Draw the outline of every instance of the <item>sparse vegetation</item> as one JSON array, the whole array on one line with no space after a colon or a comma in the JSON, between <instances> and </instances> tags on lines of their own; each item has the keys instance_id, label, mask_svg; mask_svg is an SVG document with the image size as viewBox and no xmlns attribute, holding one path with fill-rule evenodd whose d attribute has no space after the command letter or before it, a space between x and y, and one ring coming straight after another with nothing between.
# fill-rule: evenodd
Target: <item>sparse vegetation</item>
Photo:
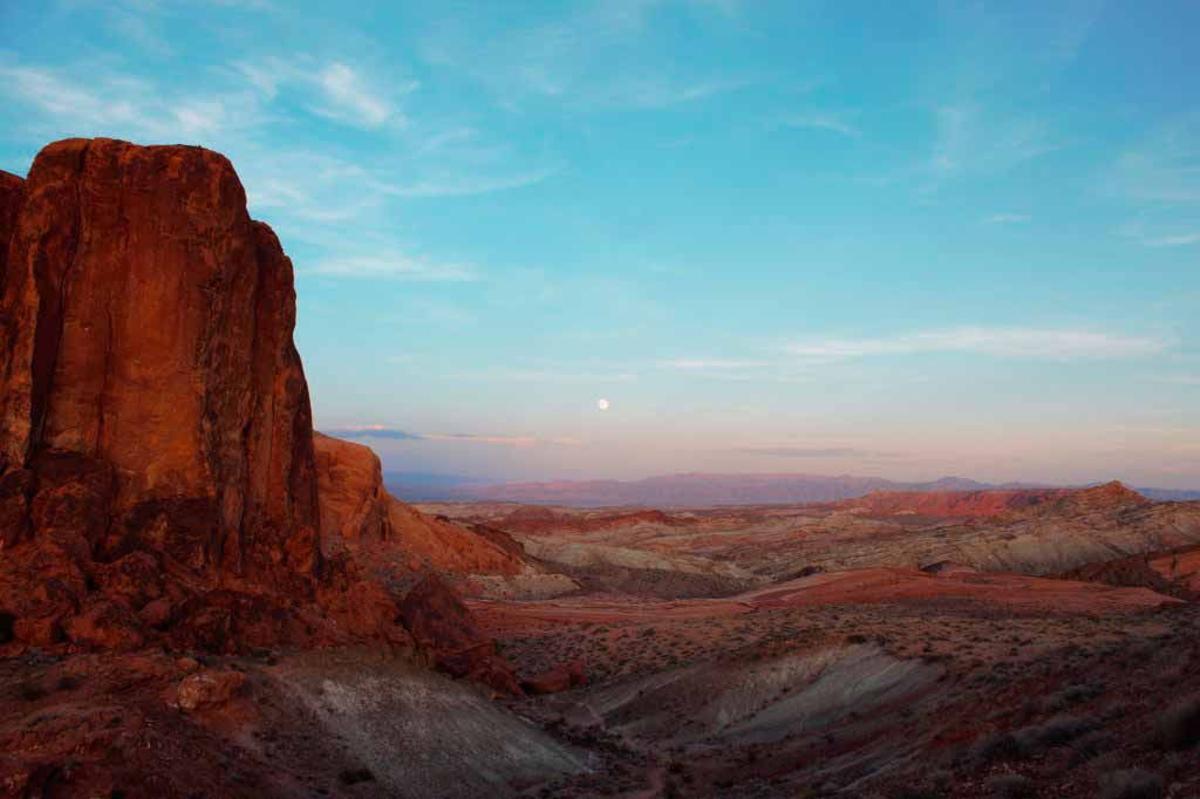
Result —
<instances>
[{"instance_id":1,"label":"sparse vegetation","mask_svg":"<svg viewBox=\"0 0 1200 799\"><path fill-rule=\"evenodd\" d=\"M1160 799L1164 793L1164 782L1161 776L1140 768L1117 771L1103 775L1100 779L1099 799Z\"/></svg>"},{"instance_id":2,"label":"sparse vegetation","mask_svg":"<svg viewBox=\"0 0 1200 799\"><path fill-rule=\"evenodd\" d=\"M1191 748L1200 742L1200 693L1183 699L1170 706L1159 718L1156 723L1155 734L1156 741L1160 747L1169 750L1181 750Z\"/></svg>"}]
</instances>

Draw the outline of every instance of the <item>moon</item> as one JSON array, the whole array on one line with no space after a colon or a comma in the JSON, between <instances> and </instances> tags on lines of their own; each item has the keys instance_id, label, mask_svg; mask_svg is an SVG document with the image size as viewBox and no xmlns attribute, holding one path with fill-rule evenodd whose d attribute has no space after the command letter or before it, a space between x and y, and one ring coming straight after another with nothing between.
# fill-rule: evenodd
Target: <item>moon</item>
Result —
<instances>
[{"instance_id":1,"label":"moon","mask_svg":"<svg viewBox=\"0 0 1200 799\"><path fill-rule=\"evenodd\" d=\"M599 411L607 411L610 407L611 404L609 400L605 398L601 398L596 401L596 405Z\"/></svg>"}]
</instances>

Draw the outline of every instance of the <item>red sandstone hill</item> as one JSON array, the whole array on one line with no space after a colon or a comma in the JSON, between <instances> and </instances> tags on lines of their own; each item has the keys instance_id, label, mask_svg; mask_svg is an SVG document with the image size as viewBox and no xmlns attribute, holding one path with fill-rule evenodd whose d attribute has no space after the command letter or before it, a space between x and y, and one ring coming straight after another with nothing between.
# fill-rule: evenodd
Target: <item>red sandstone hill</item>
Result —
<instances>
[{"instance_id":1,"label":"red sandstone hill","mask_svg":"<svg viewBox=\"0 0 1200 799\"><path fill-rule=\"evenodd\" d=\"M1129 506L1134 507L1148 504L1149 500L1115 480L1104 485L1083 489L1044 489L1040 488L967 491L883 491L838 503L838 508L875 516L910 515L945 518L987 518L1039 508L1080 513Z\"/></svg>"},{"instance_id":2,"label":"red sandstone hill","mask_svg":"<svg viewBox=\"0 0 1200 799\"><path fill-rule=\"evenodd\" d=\"M404 601L351 556L362 545L386 546L407 556L414 583L424 571L511 573L521 568L520 557L489 538L442 520L430 519L397 502L383 489L377 457L360 446L313 435L307 382L293 340L295 313L292 266L269 227L248 217L244 191L228 159L201 147L144 147L107 139L73 139L50 144L37 156L26 179L0 174L0 647L136 648L150 644L228 652L282 645L315 645L368 639L406 645L410 639L400 619L443 615L455 602L430 589ZM504 690L516 685L482 638L461 651L473 628L468 623L445 642L457 652L450 671L483 675ZM420 644L444 665L438 637L446 625L423 625Z\"/></svg>"}]
</instances>

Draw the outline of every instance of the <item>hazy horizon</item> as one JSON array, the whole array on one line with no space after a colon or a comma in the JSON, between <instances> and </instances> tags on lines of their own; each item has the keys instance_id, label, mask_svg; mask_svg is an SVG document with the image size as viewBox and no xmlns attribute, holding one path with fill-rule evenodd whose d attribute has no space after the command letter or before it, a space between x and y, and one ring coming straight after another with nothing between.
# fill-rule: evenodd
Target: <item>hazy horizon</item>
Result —
<instances>
[{"instance_id":1,"label":"hazy horizon","mask_svg":"<svg viewBox=\"0 0 1200 799\"><path fill-rule=\"evenodd\" d=\"M908 5L638 0L505 4L278 4L271 2L129 2L6 3L0 10L0 168L23 175L40 146L58 137L100 136L207 146L229 155L246 188L251 214L273 225L295 265L299 315L296 337L310 385L317 428L351 435L379 451L386 469L515 480L642 477L683 472L849 474L919 482L952 474L985 482L1089 483L1118 479L1135 486L1200 489L1200 106L1195 87L1200 6L1188 2L938 3Z\"/></svg>"}]
</instances>

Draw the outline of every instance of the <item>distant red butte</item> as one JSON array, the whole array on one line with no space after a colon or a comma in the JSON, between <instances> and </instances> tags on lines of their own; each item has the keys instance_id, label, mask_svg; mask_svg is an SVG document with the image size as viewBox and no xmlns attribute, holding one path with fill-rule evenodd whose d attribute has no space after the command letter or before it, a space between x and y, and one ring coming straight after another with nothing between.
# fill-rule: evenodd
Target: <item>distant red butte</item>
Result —
<instances>
[{"instance_id":1,"label":"distant red butte","mask_svg":"<svg viewBox=\"0 0 1200 799\"><path fill-rule=\"evenodd\" d=\"M905 515L940 518L991 518L1041 507L1058 507L1068 503L1074 510L1083 512L1127 505L1133 506L1147 504L1149 500L1116 481L1102 485L1083 489L1046 488L1042 489L1009 489L966 491L885 491L838 503L835 508L872 516L898 516Z\"/></svg>"}]
</instances>

